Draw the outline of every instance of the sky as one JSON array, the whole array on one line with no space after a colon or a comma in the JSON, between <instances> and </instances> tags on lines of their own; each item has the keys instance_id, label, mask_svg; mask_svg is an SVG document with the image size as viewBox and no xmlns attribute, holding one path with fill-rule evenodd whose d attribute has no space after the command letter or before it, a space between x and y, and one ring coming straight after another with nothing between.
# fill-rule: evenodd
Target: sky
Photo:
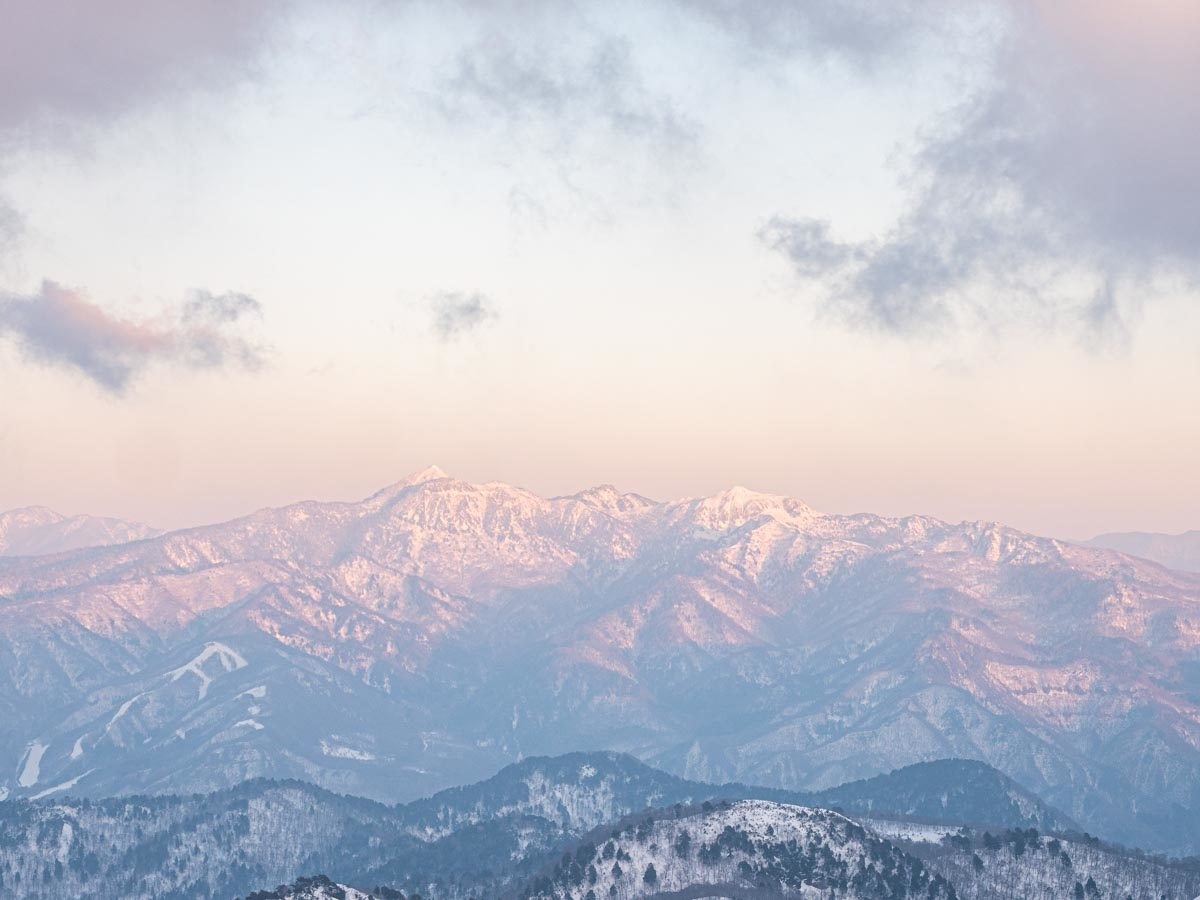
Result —
<instances>
[{"instance_id":1,"label":"sky","mask_svg":"<svg viewBox=\"0 0 1200 900\"><path fill-rule=\"evenodd\" d=\"M1104 531L1200 529L1200 126L1200 8L1190 0L645 0L611 3L157 0L0 2L0 467L0 509L37 504L182 528L302 499L358 499L433 462L464 480L511 482L551 496L605 482L660 499L712 493L734 484L801 497L820 510L1001 521L1042 534L1080 538Z\"/></svg>"}]
</instances>

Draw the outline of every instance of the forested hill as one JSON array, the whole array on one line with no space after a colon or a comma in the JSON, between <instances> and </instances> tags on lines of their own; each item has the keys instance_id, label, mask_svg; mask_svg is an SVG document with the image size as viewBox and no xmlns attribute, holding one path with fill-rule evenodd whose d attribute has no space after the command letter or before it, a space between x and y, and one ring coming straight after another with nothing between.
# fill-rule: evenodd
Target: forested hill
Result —
<instances>
[{"instance_id":1,"label":"forested hill","mask_svg":"<svg viewBox=\"0 0 1200 900\"><path fill-rule=\"evenodd\" d=\"M302 782L258 780L206 795L116 798L103 800L0 801L0 886L14 895L53 898L100 897L226 896L290 882L298 876L321 873L351 884L435 885L434 897L464 896L481 885L496 889L522 882L569 842L597 827L647 809L723 800L762 799L797 805L821 805L808 795L736 784L713 785L677 778L620 753L599 752L526 759L479 783L443 791L427 799L396 806L336 794ZM900 770L875 781L873 789L854 784L836 798L847 812L894 809L936 819L937 805L926 787L925 770ZM1042 828L1055 815L1027 793L1017 795L1036 814L1011 823L1013 786L1000 776L985 778L974 773L972 803L958 800L942 812L972 811L971 821Z\"/></svg>"}]
</instances>

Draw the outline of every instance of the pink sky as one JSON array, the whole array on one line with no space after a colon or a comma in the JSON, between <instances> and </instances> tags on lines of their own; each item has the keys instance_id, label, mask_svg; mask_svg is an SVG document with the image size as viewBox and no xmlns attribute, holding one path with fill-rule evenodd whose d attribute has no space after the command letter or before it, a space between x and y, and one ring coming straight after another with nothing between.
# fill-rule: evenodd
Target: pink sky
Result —
<instances>
[{"instance_id":1,"label":"pink sky","mask_svg":"<svg viewBox=\"0 0 1200 900\"><path fill-rule=\"evenodd\" d=\"M59 15L75 4L20 5L0 41L0 509L33 503L182 527L306 498L357 499L431 462L470 480L507 480L550 495L606 482L659 498L710 493L734 484L801 497L820 509L996 520L1055 536L1200 527L1200 417L1195 414L1200 323L1199 7L1187 2L1000 1L726 6L657 1L624 10L614 7L331 4L125 3L121 13Z\"/></svg>"}]
</instances>

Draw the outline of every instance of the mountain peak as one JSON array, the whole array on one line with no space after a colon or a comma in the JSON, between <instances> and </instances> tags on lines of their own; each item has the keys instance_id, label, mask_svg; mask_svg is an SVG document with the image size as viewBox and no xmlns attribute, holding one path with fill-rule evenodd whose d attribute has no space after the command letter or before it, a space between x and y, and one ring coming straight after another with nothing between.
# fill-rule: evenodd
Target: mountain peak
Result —
<instances>
[{"instance_id":1,"label":"mountain peak","mask_svg":"<svg viewBox=\"0 0 1200 900\"><path fill-rule=\"evenodd\" d=\"M409 475L401 480L385 487L373 494L364 501L370 508L378 508L394 499L405 490L437 481L449 479L449 475L437 465L430 465Z\"/></svg>"},{"instance_id":2,"label":"mountain peak","mask_svg":"<svg viewBox=\"0 0 1200 900\"><path fill-rule=\"evenodd\" d=\"M429 481L444 479L450 477L445 471L436 465L431 464L403 479L399 484L410 486L422 484Z\"/></svg>"},{"instance_id":3,"label":"mountain peak","mask_svg":"<svg viewBox=\"0 0 1200 900\"><path fill-rule=\"evenodd\" d=\"M645 510L658 504L654 501L637 494L623 494L612 484L602 484L585 490L567 497L555 498L556 500L571 501L614 515Z\"/></svg>"},{"instance_id":4,"label":"mountain peak","mask_svg":"<svg viewBox=\"0 0 1200 900\"><path fill-rule=\"evenodd\" d=\"M759 492L740 486L735 486L708 497L681 501L680 505L689 511L696 524L720 530L741 525L759 516L766 515L795 524L807 522L820 517L820 513L810 507L802 501L784 496Z\"/></svg>"},{"instance_id":5,"label":"mountain peak","mask_svg":"<svg viewBox=\"0 0 1200 900\"><path fill-rule=\"evenodd\" d=\"M31 505L0 512L0 523L15 522L25 524L45 524L64 521L67 517L47 507L39 505Z\"/></svg>"}]
</instances>

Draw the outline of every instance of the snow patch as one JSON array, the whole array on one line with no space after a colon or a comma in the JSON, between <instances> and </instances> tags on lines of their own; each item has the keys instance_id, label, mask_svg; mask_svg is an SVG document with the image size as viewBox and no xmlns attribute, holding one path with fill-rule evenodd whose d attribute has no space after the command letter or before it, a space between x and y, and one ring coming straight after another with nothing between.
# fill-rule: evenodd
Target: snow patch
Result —
<instances>
[{"instance_id":1,"label":"snow patch","mask_svg":"<svg viewBox=\"0 0 1200 900\"><path fill-rule=\"evenodd\" d=\"M65 865L68 863L69 854L74 835L74 829L70 821L64 822L61 831L57 859L60 864Z\"/></svg>"},{"instance_id":2,"label":"snow patch","mask_svg":"<svg viewBox=\"0 0 1200 900\"><path fill-rule=\"evenodd\" d=\"M233 649L219 642L208 642L201 653L184 665L167 673L172 683L177 681L186 674L193 674L201 679L198 699L203 700L213 680L203 669L204 663L214 656L218 658L225 672L232 672L247 666L247 661Z\"/></svg>"},{"instance_id":3,"label":"snow patch","mask_svg":"<svg viewBox=\"0 0 1200 900\"><path fill-rule=\"evenodd\" d=\"M35 740L29 746L24 757L22 769L17 782L19 787L26 788L34 786L39 778L41 761L49 745Z\"/></svg>"},{"instance_id":4,"label":"snow patch","mask_svg":"<svg viewBox=\"0 0 1200 900\"><path fill-rule=\"evenodd\" d=\"M80 736L75 741L70 754L70 758L73 760L80 758L84 753L82 742L83 738Z\"/></svg>"},{"instance_id":5,"label":"snow patch","mask_svg":"<svg viewBox=\"0 0 1200 900\"><path fill-rule=\"evenodd\" d=\"M105 727L105 732L109 731L117 721L123 717L137 700L144 696L144 694L138 694L123 703L109 721Z\"/></svg>"},{"instance_id":6,"label":"snow patch","mask_svg":"<svg viewBox=\"0 0 1200 900\"><path fill-rule=\"evenodd\" d=\"M860 823L881 837L891 840L901 840L916 843L938 844L947 836L957 834L961 828L956 826L933 825L902 821L874 819L860 819Z\"/></svg>"},{"instance_id":7,"label":"snow patch","mask_svg":"<svg viewBox=\"0 0 1200 900\"><path fill-rule=\"evenodd\" d=\"M35 794L29 799L38 800L55 793L66 790L74 786L80 781L92 773L95 769L89 769L88 771L66 781Z\"/></svg>"},{"instance_id":8,"label":"snow patch","mask_svg":"<svg viewBox=\"0 0 1200 900\"><path fill-rule=\"evenodd\" d=\"M255 730L263 730L265 726L256 720L252 718L239 721L240 722L235 723L234 727L249 727Z\"/></svg>"},{"instance_id":9,"label":"snow patch","mask_svg":"<svg viewBox=\"0 0 1200 900\"><path fill-rule=\"evenodd\" d=\"M362 761L372 761L376 759L375 755L368 752L336 744L332 744L323 738L320 743L321 752L326 756L335 758L359 760Z\"/></svg>"},{"instance_id":10,"label":"snow patch","mask_svg":"<svg viewBox=\"0 0 1200 900\"><path fill-rule=\"evenodd\" d=\"M244 696L249 696L255 699L263 699L266 695L267 689L266 685L259 685L244 691L237 695L238 700L239 699Z\"/></svg>"}]
</instances>

